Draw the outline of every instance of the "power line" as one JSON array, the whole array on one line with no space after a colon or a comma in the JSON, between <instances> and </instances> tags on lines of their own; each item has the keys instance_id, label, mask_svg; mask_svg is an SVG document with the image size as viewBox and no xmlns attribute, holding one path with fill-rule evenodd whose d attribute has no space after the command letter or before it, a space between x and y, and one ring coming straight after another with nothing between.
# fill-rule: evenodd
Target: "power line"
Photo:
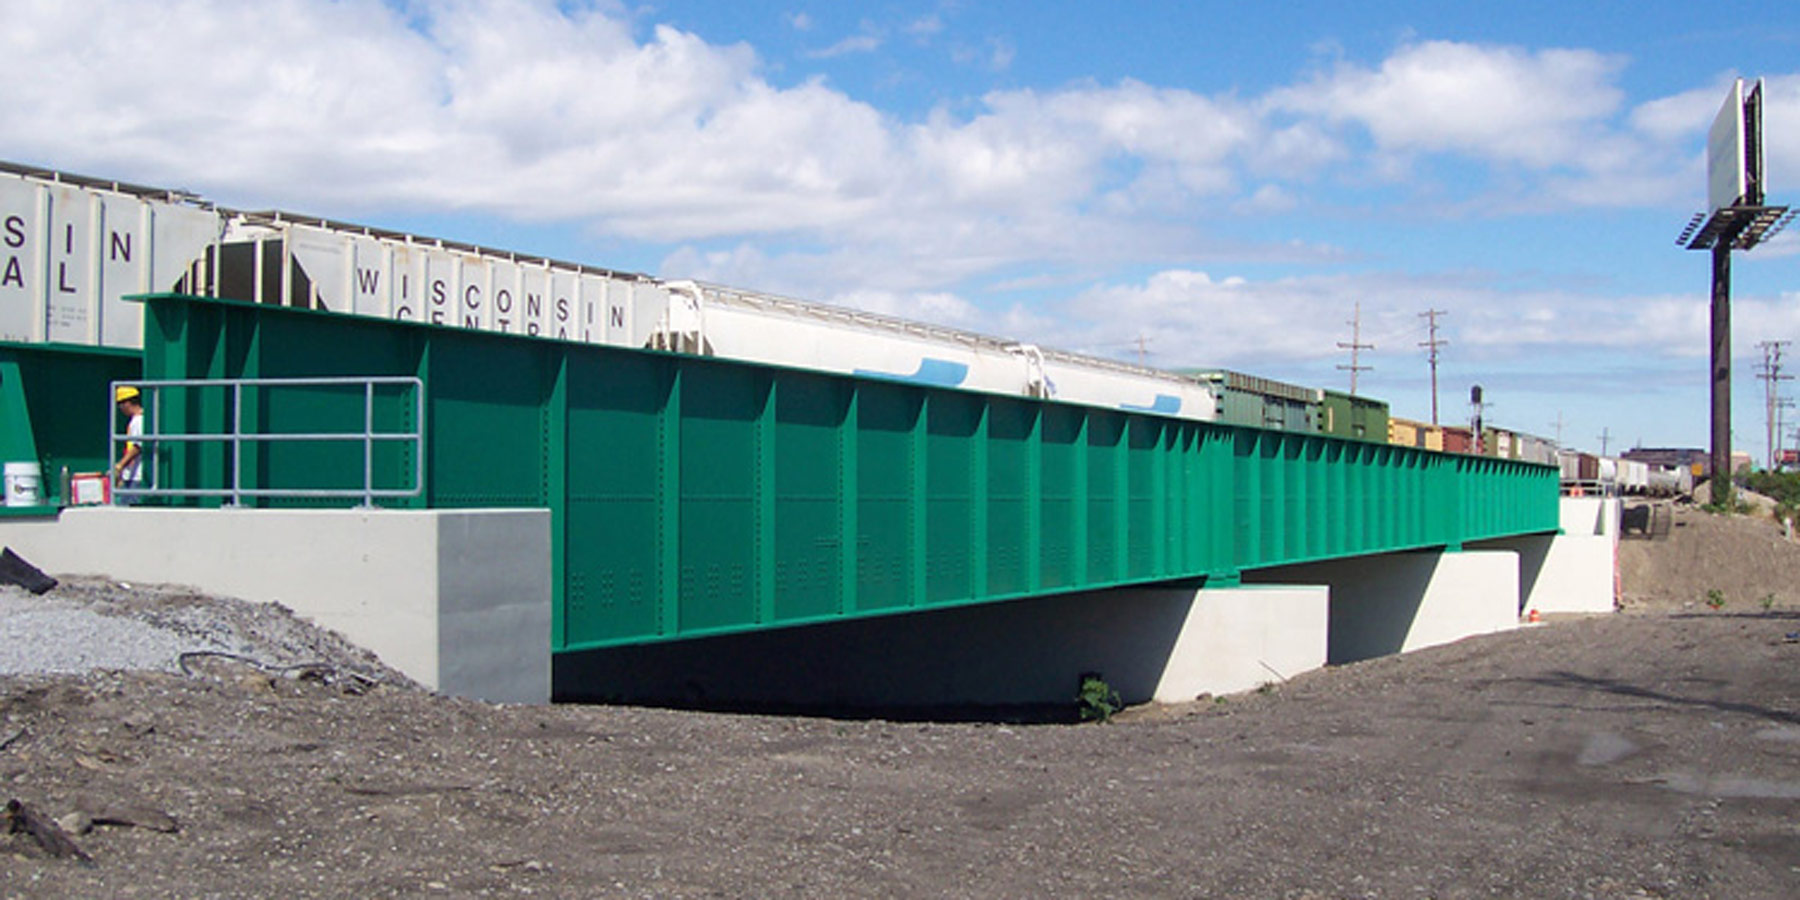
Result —
<instances>
[{"instance_id":1,"label":"power line","mask_svg":"<svg viewBox=\"0 0 1800 900\"><path fill-rule=\"evenodd\" d=\"M1434 309L1429 309L1418 316L1428 319L1429 339L1419 343L1419 346L1428 348L1431 373L1432 425L1439 425L1438 386L1437 374L1439 357L1439 347L1448 344L1448 340L1442 340L1437 337L1438 324L1437 320L1438 316L1445 315L1446 311Z\"/></svg>"},{"instance_id":2,"label":"power line","mask_svg":"<svg viewBox=\"0 0 1800 900\"><path fill-rule=\"evenodd\" d=\"M1335 368L1350 371L1350 395L1355 396L1357 391L1358 372L1372 370L1372 366L1358 364L1361 349L1375 349L1375 343L1361 343L1360 312L1360 299L1354 305L1353 319L1347 322L1353 329L1352 339L1349 343L1338 341L1335 346L1351 351L1351 363L1347 366L1340 364Z\"/></svg>"}]
</instances>

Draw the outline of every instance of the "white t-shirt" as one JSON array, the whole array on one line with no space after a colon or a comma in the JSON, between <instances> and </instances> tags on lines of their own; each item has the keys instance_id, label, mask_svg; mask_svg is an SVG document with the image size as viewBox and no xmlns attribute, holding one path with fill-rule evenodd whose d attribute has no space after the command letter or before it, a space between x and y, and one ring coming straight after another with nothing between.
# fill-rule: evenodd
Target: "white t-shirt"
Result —
<instances>
[{"instance_id":1,"label":"white t-shirt","mask_svg":"<svg viewBox=\"0 0 1800 900\"><path fill-rule=\"evenodd\" d=\"M140 480L143 456L141 442L129 440L129 438L142 436L144 427L143 415L139 413L130 417L126 433L128 438L126 447L137 447L139 451L137 456L128 464L121 469L120 474L121 481L128 484L135 483Z\"/></svg>"}]
</instances>

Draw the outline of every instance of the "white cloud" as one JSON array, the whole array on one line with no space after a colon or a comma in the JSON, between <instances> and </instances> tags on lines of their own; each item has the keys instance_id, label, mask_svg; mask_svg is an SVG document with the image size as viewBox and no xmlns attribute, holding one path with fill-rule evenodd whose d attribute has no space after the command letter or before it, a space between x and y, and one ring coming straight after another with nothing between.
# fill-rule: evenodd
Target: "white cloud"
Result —
<instances>
[{"instance_id":1,"label":"white cloud","mask_svg":"<svg viewBox=\"0 0 1800 900\"><path fill-rule=\"evenodd\" d=\"M1601 297L1549 292L1508 293L1482 273L1323 275L1258 280L1171 268L1134 283L1095 285L1056 310L1054 333L1042 336L1044 344L1105 352L1146 335L1159 352L1159 366L1215 365L1270 370L1306 367L1327 369L1344 354L1336 343L1350 339L1352 309L1361 302L1362 339L1377 346L1364 355L1378 365L1414 358L1425 335L1419 312L1431 308L1443 310L1440 336L1450 342L1445 354L1466 365L1496 366L1548 350L1572 372L1606 359L1703 357L1708 351L1706 298L1684 295ZM1751 296L1734 300L1740 331L1762 334L1800 334L1800 308L1789 298Z\"/></svg>"},{"instance_id":2,"label":"white cloud","mask_svg":"<svg viewBox=\"0 0 1800 900\"><path fill-rule=\"evenodd\" d=\"M1127 158L1141 168L1139 180L1155 188L1151 193L1160 200L1220 192L1235 184L1231 158L1250 143L1259 126L1250 110L1183 91L1160 89L1128 80L1115 87L1079 86L1048 93L1027 90L990 93L984 100L987 112L965 123L940 114L914 130L913 155L931 174L931 181L953 198L1005 203L1042 213L1043 207L1066 210L1109 185L1106 163Z\"/></svg>"},{"instance_id":3,"label":"white cloud","mask_svg":"<svg viewBox=\"0 0 1800 900\"><path fill-rule=\"evenodd\" d=\"M869 34L859 34L846 37L827 47L807 53L808 58L829 59L860 53L873 52L881 47L882 39L877 36Z\"/></svg>"},{"instance_id":4,"label":"white cloud","mask_svg":"<svg viewBox=\"0 0 1800 900\"><path fill-rule=\"evenodd\" d=\"M1103 285L1084 292L1067 304L1064 342L1079 349L1121 346L1143 336L1158 350L1158 365L1173 367L1198 366L1254 367L1330 356L1349 328L1339 328L1339 319L1349 319L1355 279L1327 277L1252 282L1240 277L1215 278L1202 271L1165 269L1139 284ZM1364 304L1365 328L1372 331L1393 330L1392 313Z\"/></svg>"},{"instance_id":5,"label":"white cloud","mask_svg":"<svg viewBox=\"0 0 1800 900\"><path fill-rule=\"evenodd\" d=\"M746 45L715 46L681 30L660 26L636 40L627 22L587 8L569 12L548 2L472 2L422 8L412 22L377 0L279 0L252 11L228 0L192 0L179 17L135 3L73 2L29 10L39 21L5 30L0 139L30 160L141 181L193 187L225 202L282 206L348 218L373 209L464 210L535 220L582 219L601 234L660 241L800 233L918 258L943 251L945 274L1094 248L1174 245L1167 225L1124 221L1134 201L1127 190L1109 216L1082 209L1099 191L1119 191L1107 166L1116 160L1140 163L1160 198L1227 190L1233 182L1229 157L1257 126L1253 112L1198 95L1139 84L993 94L973 119L943 114L908 125L817 81L779 89L761 77L759 59ZM76 65L64 48L78 37L90 56L117 62ZM56 93L30 89L49 80L62 86Z\"/></svg>"},{"instance_id":6,"label":"white cloud","mask_svg":"<svg viewBox=\"0 0 1800 900\"><path fill-rule=\"evenodd\" d=\"M993 72L1003 72L1009 69L1017 57L1017 46L1007 37L989 37L984 41L972 43L958 43L951 48L950 57L956 63Z\"/></svg>"},{"instance_id":7,"label":"white cloud","mask_svg":"<svg viewBox=\"0 0 1800 900\"><path fill-rule=\"evenodd\" d=\"M989 320L980 309L954 293L942 292L920 292L908 294L871 290L856 290L831 298L835 304L916 321L930 322L970 330L980 330Z\"/></svg>"},{"instance_id":8,"label":"white cloud","mask_svg":"<svg viewBox=\"0 0 1800 900\"><path fill-rule=\"evenodd\" d=\"M1298 201L1286 190L1277 184L1264 184L1255 190L1250 196L1239 201L1233 207L1234 211L1241 214L1253 214L1257 215L1288 211L1298 205Z\"/></svg>"},{"instance_id":9,"label":"white cloud","mask_svg":"<svg viewBox=\"0 0 1800 900\"><path fill-rule=\"evenodd\" d=\"M1307 121L1268 128L1245 155L1245 166L1254 172L1301 181L1320 180L1329 165L1342 161L1349 155L1344 144L1318 123Z\"/></svg>"},{"instance_id":10,"label":"white cloud","mask_svg":"<svg viewBox=\"0 0 1800 900\"><path fill-rule=\"evenodd\" d=\"M1685 140L1696 134L1703 134L1720 106L1728 84L1728 79L1721 79L1718 83L1645 102L1633 109L1630 115L1630 122L1637 131L1653 139L1667 141Z\"/></svg>"},{"instance_id":11,"label":"white cloud","mask_svg":"<svg viewBox=\"0 0 1800 900\"><path fill-rule=\"evenodd\" d=\"M915 19L905 25L903 30L909 35L918 38L926 38L941 33L945 27L941 18L935 14L929 14Z\"/></svg>"},{"instance_id":12,"label":"white cloud","mask_svg":"<svg viewBox=\"0 0 1800 900\"><path fill-rule=\"evenodd\" d=\"M992 40L989 46L988 66L992 71L1001 72L1008 70L1016 58L1016 48L1010 40L1001 38Z\"/></svg>"},{"instance_id":13,"label":"white cloud","mask_svg":"<svg viewBox=\"0 0 1800 900\"><path fill-rule=\"evenodd\" d=\"M810 31L814 24L810 15L804 12L791 13L787 18L791 27L798 31L804 32Z\"/></svg>"},{"instance_id":14,"label":"white cloud","mask_svg":"<svg viewBox=\"0 0 1800 900\"><path fill-rule=\"evenodd\" d=\"M1535 167L1578 164L1580 154L1591 152L1598 125L1620 106L1624 94L1611 82L1624 60L1585 50L1546 50L1530 52L1514 48L1432 41L1405 46L1374 69L1346 63L1308 83L1274 93L1274 107L1335 122L1353 122L1365 127L1379 146L1390 151L1451 151Z\"/></svg>"}]
</instances>

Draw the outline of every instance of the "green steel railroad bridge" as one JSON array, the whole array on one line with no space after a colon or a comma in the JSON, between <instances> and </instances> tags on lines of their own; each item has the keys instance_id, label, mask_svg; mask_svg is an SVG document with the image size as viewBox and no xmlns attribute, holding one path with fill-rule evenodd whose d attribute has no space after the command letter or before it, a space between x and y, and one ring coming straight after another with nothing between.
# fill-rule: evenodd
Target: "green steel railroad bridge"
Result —
<instances>
[{"instance_id":1,"label":"green steel railroad bridge","mask_svg":"<svg viewBox=\"0 0 1800 900\"><path fill-rule=\"evenodd\" d=\"M418 494L381 503L406 508L548 508L552 535L552 651L559 654L1173 580L1233 586L1246 571L1557 531L1559 490L1555 467L1302 433L1282 432L667 353L547 340L178 295L152 295L145 302L144 350L136 354L41 345L0 345L0 399L8 460L29 449L48 470L98 468L107 438L101 404L109 381L416 376L423 397L383 389L368 422L376 432L420 430L423 442L376 444L367 471L376 488L399 489L421 477ZM362 446L252 442L239 447L175 441L157 451L159 486L223 487L235 471L246 489L363 485L366 473ZM248 391L239 418L267 434L337 431L364 426L364 392L325 385ZM217 433L230 425L230 391L200 387L156 391L156 433ZM351 506L356 500L249 496L242 503L266 507Z\"/></svg>"}]
</instances>

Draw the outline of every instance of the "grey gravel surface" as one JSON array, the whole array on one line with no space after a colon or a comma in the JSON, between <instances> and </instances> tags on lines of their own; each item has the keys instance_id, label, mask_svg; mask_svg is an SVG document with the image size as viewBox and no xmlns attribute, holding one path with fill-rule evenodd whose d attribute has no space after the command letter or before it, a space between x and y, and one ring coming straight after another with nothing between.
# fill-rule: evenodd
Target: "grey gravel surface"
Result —
<instances>
[{"instance_id":1,"label":"grey gravel surface","mask_svg":"<svg viewBox=\"0 0 1800 900\"><path fill-rule=\"evenodd\" d=\"M177 673L201 660L232 656L242 663L273 672L293 671L310 666L346 671L375 680L400 684L410 683L402 675L386 668L372 655L335 634L312 626L279 605L200 595L183 586L134 584L93 577L63 577L58 586L38 597L15 585L0 585L0 675L75 674L114 670Z\"/></svg>"},{"instance_id":2,"label":"grey gravel surface","mask_svg":"<svg viewBox=\"0 0 1800 900\"><path fill-rule=\"evenodd\" d=\"M226 649L144 621L96 612L84 604L53 596L35 597L18 588L0 589L0 674L81 673L104 669L177 671L180 654L194 650L222 650Z\"/></svg>"}]
</instances>

